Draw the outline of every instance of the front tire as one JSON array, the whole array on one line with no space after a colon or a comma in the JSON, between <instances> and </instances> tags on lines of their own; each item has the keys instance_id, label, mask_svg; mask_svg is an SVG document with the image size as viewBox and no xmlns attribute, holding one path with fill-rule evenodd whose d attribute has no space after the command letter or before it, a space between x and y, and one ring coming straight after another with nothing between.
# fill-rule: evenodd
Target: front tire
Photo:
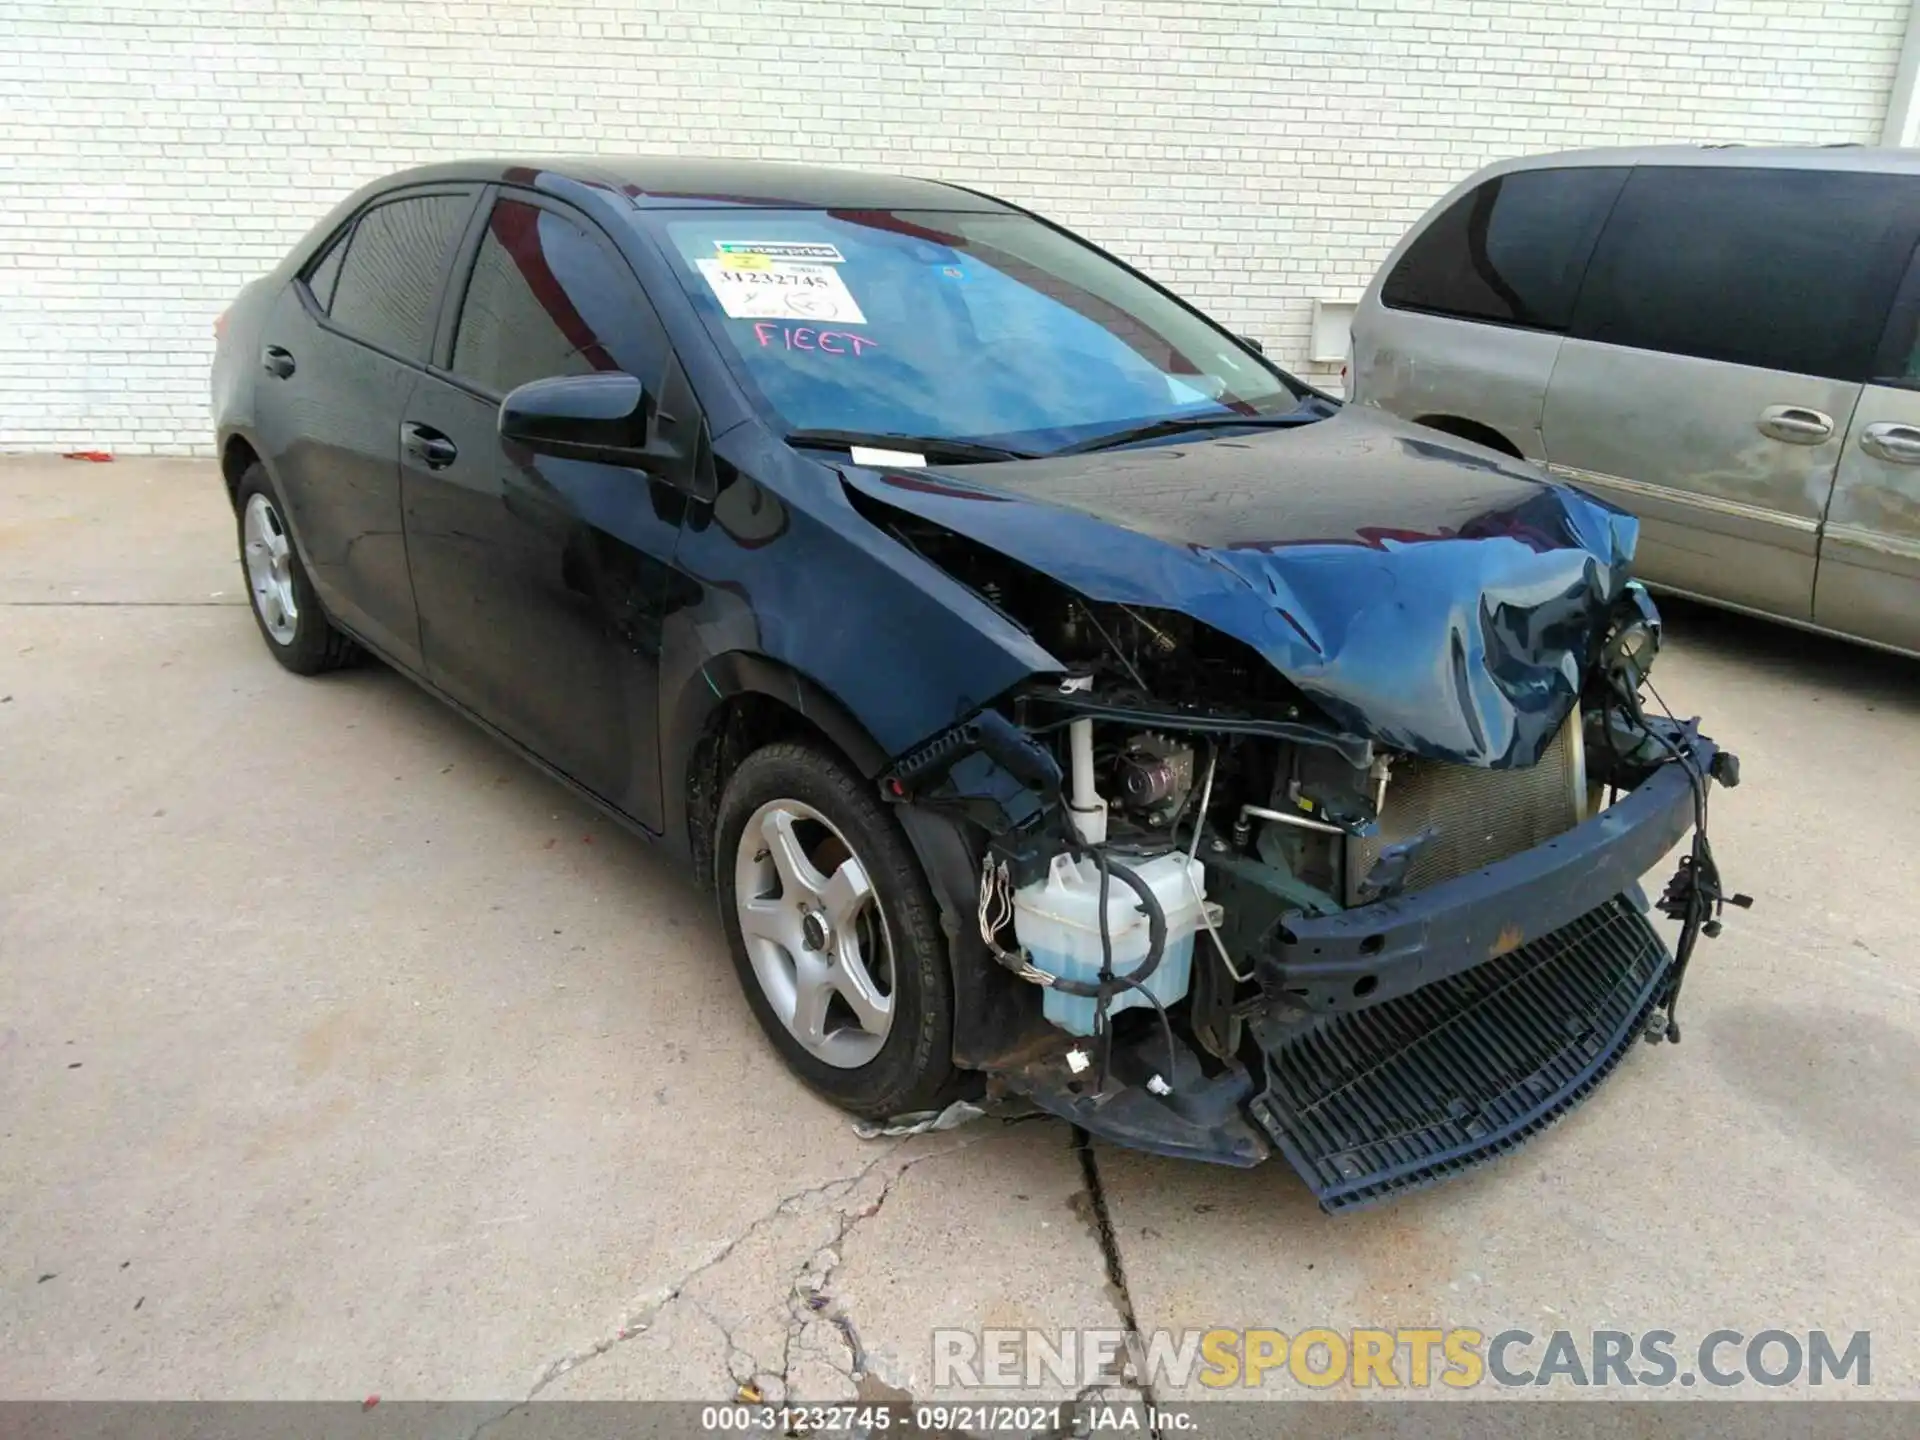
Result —
<instances>
[{"instance_id":1,"label":"front tire","mask_svg":"<svg viewBox=\"0 0 1920 1440\"><path fill-rule=\"evenodd\" d=\"M329 622L301 562L279 500L272 489L264 468L256 462L245 470L235 494L240 559L252 611L264 641L277 660L292 673L309 676L342 667L357 658L358 646Z\"/></svg>"},{"instance_id":2,"label":"front tire","mask_svg":"<svg viewBox=\"0 0 1920 1440\"><path fill-rule=\"evenodd\" d=\"M877 1120L937 1107L950 1096L956 1077L951 1059L952 985L938 913L910 844L873 791L838 760L808 745L776 742L750 755L732 776L721 798L716 826L716 889L738 977L754 1014L788 1066L813 1089L851 1113Z\"/></svg>"}]
</instances>

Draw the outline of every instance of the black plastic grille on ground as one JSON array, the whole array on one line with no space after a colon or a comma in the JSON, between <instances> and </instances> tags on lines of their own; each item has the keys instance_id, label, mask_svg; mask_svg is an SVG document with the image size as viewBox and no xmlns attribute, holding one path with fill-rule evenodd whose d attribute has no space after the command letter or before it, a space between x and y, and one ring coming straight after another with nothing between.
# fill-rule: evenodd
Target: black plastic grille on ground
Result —
<instances>
[{"instance_id":1,"label":"black plastic grille on ground","mask_svg":"<svg viewBox=\"0 0 1920 1440\"><path fill-rule=\"evenodd\" d=\"M1454 1175L1516 1147L1576 1105L1607 1075L1639 1034L1671 956L1645 918L1622 899L1616 899L1546 936L1493 961L1374 1007L1331 1017L1272 1052L1269 1089L1252 1103L1253 1112L1329 1212L1359 1206Z\"/></svg>"}]
</instances>

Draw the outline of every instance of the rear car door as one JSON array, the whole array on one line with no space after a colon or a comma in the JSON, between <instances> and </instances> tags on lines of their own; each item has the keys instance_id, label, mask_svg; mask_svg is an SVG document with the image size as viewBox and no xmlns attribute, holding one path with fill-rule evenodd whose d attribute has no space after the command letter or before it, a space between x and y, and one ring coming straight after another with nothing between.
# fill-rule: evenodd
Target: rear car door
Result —
<instances>
[{"instance_id":1,"label":"rear car door","mask_svg":"<svg viewBox=\"0 0 1920 1440\"><path fill-rule=\"evenodd\" d=\"M1818 625L1877 643L1920 652L1920 256L1917 252L1904 281L1868 384L1863 390L1844 449L1821 537L1813 616ZM1889 183L1912 184L1907 177Z\"/></svg>"},{"instance_id":2,"label":"rear car door","mask_svg":"<svg viewBox=\"0 0 1920 1440\"><path fill-rule=\"evenodd\" d=\"M1547 385L1599 231L1629 172L1625 167L1527 169L1489 178L1453 202L1415 236L1384 276L1376 304L1364 303L1353 319L1353 396L1408 419L1448 426L1461 418L1490 429L1529 459L1542 456L1540 429Z\"/></svg>"},{"instance_id":3,"label":"rear car door","mask_svg":"<svg viewBox=\"0 0 1920 1440\"><path fill-rule=\"evenodd\" d=\"M427 358L443 274L472 211L478 186L438 186L382 198L360 212L277 299L262 332L256 420L316 590L330 615L395 661L418 669L421 653L401 519L398 462L400 414Z\"/></svg>"},{"instance_id":4,"label":"rear car door","mask_svg":"<svg viewBox=\"0 0 1920 1440\"><path fill-rule=\"evenodd\" d=\"M669 342L636 277L608 238L587 217L542 195L502 188L463 243L432 369L409 396L401 426L406 527L428 676L437 686L556 768L649 827L660 825L657 713L660 636L671 558L686 497L665 483L625 467L542 456L504 445L498 433L499 402L509 391L531 380L615 371L631 374L657 397L669 362Z\"/></svg>"},{"instance_id":5,"label":"rear car door","mask_svg":"<svg viewBox=\"0 0 1920 1440\"><path fill-rule=\"evenodd\" d=\"M1552 469L1637 514L1643 521L1636 571L1655 583L1790 619L1812 619L1818 534L1844 441L1895 284L1912 242L1911 208L1900 189L1871 174L1749 166L1642 165L1629 178L1599 240L1548 389L1542 437Z\"/></svg>"}]
</instances>

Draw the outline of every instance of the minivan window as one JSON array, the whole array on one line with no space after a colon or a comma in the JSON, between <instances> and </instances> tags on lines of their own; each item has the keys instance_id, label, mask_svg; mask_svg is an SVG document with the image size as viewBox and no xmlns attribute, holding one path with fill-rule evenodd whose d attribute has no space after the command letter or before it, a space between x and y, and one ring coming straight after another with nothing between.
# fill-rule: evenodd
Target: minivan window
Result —
<instances>
[{"instance_id":1,"label":"minivan window","mask_svg":"<svg viewBox=\"0 0 1920 1440\"><path fill-rule=\"evenodd\" d=\"M1003 211L757 210L672 212L639 221L657 226L685 291L732 368L772 422L786 430L839 429L992 443L1045 451L1168 418L1258 416L1292 412L1304 395L1237 339L1092 248L1027 215Z\"/></svg>"},{"instance_id":2,"label":"minivan window","mask_svg":"<svg viewBox=\"0 0 1920 1440\"><path fill-rule=\"evenodd\" d=\"M471 208L471 197L463 195L435 195L408 198L382 204L362 214L353 231L328 312L334 321L357 336L403 357L421 359L426 353L434 297L447 253L464 225Z\"/></svg>"},{"instance_id":3,"label":"minivan window","mask_svg":"<svg viewBox=\"0 0 1920 1440\"><path fill-rule=\"evenodd\" d=\"M1920 248L1916 248L1909 260L1869 377L1870 383L1920 390Z\"/></svg>"},{"instance_id":4,"label":"minivan window","mask_svg":"<svg viewBox=\"0 0 1920 1440\"><path fill-rule=\"evenodd\" d=\"M1576 336L1610 344L1853 382L1865 378L1911 238L1906 219L1915 201L1904 178L1883 175L1758 167L1648 166L1637 169L1622 192L1590 265L1573 330Z\"/></svg>"},{"instance_id":5,"label":"minivan window","mask_svg":"<svg viewBox=\"0 0 1920 1440\"><path fill-rule=\"evenodd\" d=\"M1563 331L1569 324L1582 278L1602 225L1629 171L1623 167L1580 167L1521 171L1491 179L1455 203L1417 237L1383 285L1380 299L1389 307L1551 331Z\"/></svg>"},{"instance_id":6,"label":"minivan window","mask_svg":"<svg viewBox=\"0 0 1920 1440\"><path fill-rule=\"evenodd\" d=\"M624 369L651 386L658 382L666 347L663 332L629 270L594 235L554 211L505 198L495 205L481 240L458 321L452 360L453 373L501 396L532 379Z\"/></svg>"}]
</instances>

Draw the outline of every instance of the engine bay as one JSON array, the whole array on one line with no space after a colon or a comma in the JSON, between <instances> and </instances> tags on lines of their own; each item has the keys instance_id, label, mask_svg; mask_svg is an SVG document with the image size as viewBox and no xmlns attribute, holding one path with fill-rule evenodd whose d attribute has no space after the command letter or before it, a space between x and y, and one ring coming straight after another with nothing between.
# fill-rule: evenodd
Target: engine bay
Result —
<instances>
[{"instance_id":1,"label":"engine bay","mask_svg":"<svg viewBox=\"0 0 1920 1440\"><path fill-rule=\"evenodd\" d=\"M1462 765L1386 745L1342 727L1250 646L1179 611L1094 600L938 525L891 512L882 521L900 539L1021 626L1061 661L1063 675L1024 686L898 762L886 781L893 800L949 811L982 832L977 917L980 942L1002 967L1040 990L1043 1017L1058 1034L1072 1088L1095 1096L1127 1083L1163 1099L1237 1075L1259 1075L1283 1040L1409 987L1386 968L1396 958L1387 930L1361 937L1330 979L1293 932L1392 909L1393 903L1551 845L1665 764L1693 765L1680 723L1648 717L1640 697L1659 642L1659 617L1642 589L1632 587L1590 640L1598 657L1575 704L1531 766ZM1666 900L1689 925L1681 959L1723 901L1702 835ZM1498 931L1477 962L1518 949L1531 935L1518 924ZM1117 1080L1115 1055L1135 1056L1128 1074ZM1738 776L1718 757L1714 779Z\"/></svg>"}]
</instances>

